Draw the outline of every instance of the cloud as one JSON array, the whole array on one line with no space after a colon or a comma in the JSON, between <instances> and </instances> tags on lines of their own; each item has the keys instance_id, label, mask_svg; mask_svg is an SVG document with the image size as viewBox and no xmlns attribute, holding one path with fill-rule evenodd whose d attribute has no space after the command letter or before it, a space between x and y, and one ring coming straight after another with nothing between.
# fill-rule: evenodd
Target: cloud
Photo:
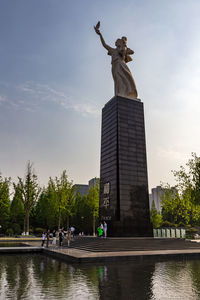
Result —
<instances>
[{"instance_id":1,"label":"cloud","mask_svg":"<svg viewBox=\"0 0 200 300\"><path fill-rule=\"evenodd\" d=\"M55 88L51 86L46 84L42 84L32 81L28 81L23 83L16 86L12 86L8 84L6 89L5 87L5 91L8 97L0 96L0 103L5 101L6 97L7 98L6 105L11 108L20 109L33 112L45 105L52 104L56 105L63 108L67 110L71 110L75 112L80 114L85 117L90 116L96 117L100 114L100 110L97 106L97 104L85 98L74 94L72 90L71 95L65 91L59 88ZM81 99L82 102L78 102L73 99Z\"/></svg>"},{"instance_id":2,"label":"cloud","mask_svg":"<svg viewBox=\"0 0 200 300\"><path fill-rule=\"evenodd\" d=\"M187 156L185 152L183 152L177 150L172 147L168 147L162 148L163 147L158 147L156 151L157 152L157 156L161 159L166 159L176 161L185 161L187 157Z\"/></svg>"},{"instance_id":3,"label":"cloud","mask_svg":"<svg viewBox=\"0 0 200 300\"><path fill-rule=\"evenodd\" d=\"M73 107L74 110L78 112L83 113L85 115L90 114L94 115L98 115L100 114L100 110L99 110L90 104L75 104Z\"/></svg>"},{"instance_id":4,"label":"cloud","mask_svg":"<svg viewBox=\"0 0 200 300\"><path fill-rule=\"evenodd\" d=\"M72 110L81 114L85 116L91 115L96 116L100 114L100 110L92 103L91 104L89 100L85 103L78 103L74 101L73 96L68 96L65 92L58 89L56 89L48 85L31 82L26 82L26 83L19 85L18 88L20 90L26 94L36 101L37 101L38 105L42 102L49 102L54 103L68 110Z\"/></svg>"},{"instance_id":5,"label":"cloud","mask_svg":"<svg viewBox=\"0 0 200 300\"><path fill-rule=\"evenodd\" d=\"M0 96L0 104L6 100L6 97L1 95Z\"/></svg>"}]
</instances>

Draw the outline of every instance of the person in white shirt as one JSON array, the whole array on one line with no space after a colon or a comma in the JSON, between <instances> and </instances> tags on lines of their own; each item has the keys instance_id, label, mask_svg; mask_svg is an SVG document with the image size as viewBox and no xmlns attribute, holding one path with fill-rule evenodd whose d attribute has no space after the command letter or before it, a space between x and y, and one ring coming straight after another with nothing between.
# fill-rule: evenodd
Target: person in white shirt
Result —
<instances>
[{"instance_id":1,"label":"person in white shirt","mask_svg":"<svg viewBox=\"0 0 200 300\"><path fill-rule=\"evenodd\" d=\"M107 236L107 223L104 221L103 225L104 237L105 239Z\"/></svg>"},{"instance_id":2,"label":"person in white shirt","mask_svg":"<svg viewBox=\"0 0 200 300\"><path fill-rule=\"evenodd\" d=\"M41 247L44 247L45 239L45 233L43 231L42 236L42 242Z\"/></svg>"},{"instance_id":3,"label":"person in white shirt","mask_svg":"<svg viewBox=\"0 0 200 300\"><path fill-rule=\"evenodd\" d=\"M70 229L71 229L71 233L73 239L74 238L75 230L76 229L72 226Z\"/></svg>"}]
</instances>

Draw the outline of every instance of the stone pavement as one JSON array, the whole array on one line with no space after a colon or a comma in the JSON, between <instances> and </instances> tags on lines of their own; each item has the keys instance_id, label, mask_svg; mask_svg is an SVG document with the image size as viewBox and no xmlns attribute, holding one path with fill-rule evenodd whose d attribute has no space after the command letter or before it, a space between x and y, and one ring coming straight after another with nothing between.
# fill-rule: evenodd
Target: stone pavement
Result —
<instances>
[{"instance_id":1,"label":"stone pavement","mask_svg":"<svg viewBox=\"0 0 200 300\"><path fill-rule=\"evenodd\" d=\"M75 239L71 241L71 247L76 249L94 252L108 252L131 251L164 250L194 249L200 249L200 245L189 240L182 239L168 238L148 238L150 237L143 238L137 237L139 238L132 238L128 237L122 238L123 237L117 238L108 238L104 239L104 238L89 237L75 237ZM66 243L63 244L66 245Z\"/></svg>"},{"instance_id":2,"label":"stone pavement","mask_svg":"<svg viewBox=\"0 0 200 300\"><path fill-rule=\"evenodd\" d=\"M173 239L136 238L112 238L102 239L90 237L78 237L72 240L70 248L64 245L63 247L53 247L50 244L49 248L44 247L42 250L46 254L66 261L72 263L85 263L94 262L115 261L124 260L122 261L137 260L141 260L153 258L164 259L171 257L178 257L182 256L187 257L196 256L200 257L200 244L189 240ZM29 245L33 245L33 243L29 243ZM39 246L38 242L36 246Z\"/></svg>"},{"instance_id":3,"label":"stone pavement","mask_svg":"<svg viewBox=\"0 0 200 300\"><path fill-rule=\"evenodd\" d=\"M133 260L137 261L147 259L166 259L170 257L178 257L182 256L187 257L195 256L200 258L200 240L195 240L193 241L181 239L151 238L110 238L84 237L76 236L71 242L70 248L67 247L67 241L64 239L63 247L53 246L49 243L49 248L41 248L41 240L27 241L26 243L29 247L0 247L0 254L11 253L42 253L72 263L80 263L112 261L116 262L120 260L126 261Z\"/></svg>"}]
</instances>

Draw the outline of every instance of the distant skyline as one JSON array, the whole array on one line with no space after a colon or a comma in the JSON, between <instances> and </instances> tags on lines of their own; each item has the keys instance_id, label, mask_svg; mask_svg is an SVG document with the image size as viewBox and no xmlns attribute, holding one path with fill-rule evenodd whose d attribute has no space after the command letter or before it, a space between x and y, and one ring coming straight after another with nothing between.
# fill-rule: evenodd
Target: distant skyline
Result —
<instances>
[{"instance_id":1,"label":"distant skyline","mask_svg":"<svg viewBox=\"0 0 200 300\"><path fill-rule=\"evenodd\" d=\"M140 100L144 101L149 189L165 182L175 185L172 170L176 170L187 162L193 151L199 155L200 143L199 135L200 121L200 39L199 31L200 25L200 2L196 0L171 0L167 1L153 0L99 1L79 0L75 2L63 0L25 0L13 1L1 0L0 5L0 67L0 171L3 176L11 176L15 182L18 176L23 177L28 159L32 162L41 185L46 185L49 177L59 176L65 168L73 183L86 184L90 178L99 177L100 165L101 109L114 95L114 87L111 72L111 60L102 46L92 27L101 20L101 30L107 43L113 47L117 37L128 36L128 47L134 50L133 61L128 64L135 80Z\"/></svg>"}]
</instances>

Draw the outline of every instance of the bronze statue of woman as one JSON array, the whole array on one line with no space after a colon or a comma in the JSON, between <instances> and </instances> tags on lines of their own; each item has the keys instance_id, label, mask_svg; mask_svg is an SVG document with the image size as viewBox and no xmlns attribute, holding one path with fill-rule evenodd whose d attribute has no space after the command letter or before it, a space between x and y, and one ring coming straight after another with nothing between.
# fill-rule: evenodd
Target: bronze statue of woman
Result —
<instances>
[{"instance_id":1,"label":"bronze statue of woman","mask_svg":"<svg viewBox=\"0 0 200 300\"><path fill-rule=\"evenodd\" d=\"M138 95L137 92L136 86L132 75L130 70L129 69L126 64L127 62L132 61L132 59L130 55L134 54L134 51L128 48L127 47L127 38L125 37L120 38L122 39L117 39L115 43L116 48L113 48L106 44L102 35L99 29L100 27L100 22L98 22L96 26L94 26L95 31L100 37L101 42L104 48L108 50L108 56L109 54L112 58L111 65L112 63L112 73L114 81L115 92L115 96L119 96L127 98L136 99Z\"/></svg>"}]
</instances>

